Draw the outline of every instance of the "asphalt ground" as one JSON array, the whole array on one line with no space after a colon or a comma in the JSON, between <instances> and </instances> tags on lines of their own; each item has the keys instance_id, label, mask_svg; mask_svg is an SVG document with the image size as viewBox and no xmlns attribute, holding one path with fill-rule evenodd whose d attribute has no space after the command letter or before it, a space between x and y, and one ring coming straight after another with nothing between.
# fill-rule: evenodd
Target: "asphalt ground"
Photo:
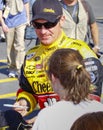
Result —
<instances>
[{"instance_id":1,"label":"asphalt ground","mask_svg":"<svg viewBox=\"0 0 103 130\"><path fill-rule=\"evenodd\" d=\"M8 75L8 71L6 57L6 43L4 42L0 42L0 110L6 110L11 108L4 107L3 104L9 103L10 104L14 103L16 94L17 89L18 91L19 85L18 80L15 78L8 78L7 73ZM99 26L100 38L100 49L101 47L100 51L103 52L103 6L102 8L103 4L103 0L90 0L90 1L88 0L92 7L97 20L98 28ZM30 42L30 40L25 40L26 51L34 46L35 46L35 39ZM103 56L102 54L100 59L103 64Z\"/></svg>"}]
</instances>

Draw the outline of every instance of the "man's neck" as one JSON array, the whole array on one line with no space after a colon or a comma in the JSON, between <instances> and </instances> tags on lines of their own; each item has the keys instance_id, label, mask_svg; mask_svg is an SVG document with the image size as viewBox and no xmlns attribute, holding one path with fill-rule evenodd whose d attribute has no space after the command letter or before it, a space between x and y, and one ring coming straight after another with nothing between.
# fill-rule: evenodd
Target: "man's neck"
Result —
<instances>
[{"instance_id":1,"label":"man's neck","mask_svg":"<svg viewBox=\"0 0 103 130\"><path fill-rule=\"evenodd\" d=\"M72 6L76 4L78 0L63 0L65 4L69 5L67 6Z\"/></svg>"}]
</instances>

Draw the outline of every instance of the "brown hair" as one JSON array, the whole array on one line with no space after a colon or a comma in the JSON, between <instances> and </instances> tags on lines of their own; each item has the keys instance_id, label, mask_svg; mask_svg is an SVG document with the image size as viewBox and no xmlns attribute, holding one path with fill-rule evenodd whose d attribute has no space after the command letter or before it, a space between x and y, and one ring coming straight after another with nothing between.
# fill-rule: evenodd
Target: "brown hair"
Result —
<instances>
[{"instance_id":1,"label":"brown hair","mask_svg":"<svg viewBox=\"0 0 103 130\"><path fill-rule=\"evenodd\" d=\"M83 59L79 52L75 50L71 49L59 49L55 51L50 58L49 62L48 75L50 78L51 80L51 74L52 74L57 78L59 78L61 84L66 91L66 100L72 101L76 104L78 104L81 100L85 100L85 99L88 95L90 91L89 89L91 81L90 80L90 76L88 72L86 71Z\"/></svg>"},{"instance_id":2,"label":"brown hair","mask_svg":"<svg viewBox=\"0 0 103 130\"><path fill-rule=\"evenodd\" d=\"M103 130L103 112L95 112L91 113L88 113L83 115L76 120L72 126L70 130Z\"/></svg>"}]
</instances>

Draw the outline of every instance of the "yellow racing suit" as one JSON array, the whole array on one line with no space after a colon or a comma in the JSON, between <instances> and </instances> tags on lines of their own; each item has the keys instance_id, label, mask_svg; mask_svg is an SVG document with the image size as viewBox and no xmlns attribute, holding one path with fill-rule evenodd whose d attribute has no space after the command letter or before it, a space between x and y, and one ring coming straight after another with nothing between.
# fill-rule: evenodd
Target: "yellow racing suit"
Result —
<instances>
[{"instance_id":1,"label":"yellow racing suit","mask_svg":"<svg viewBox=\"0 0 103 130\"><path fill-rule=\"evenodd\" d=\"M88 45L84 42L80 40L77 40L69 38L62 32L62 34L60 38L50 45L46 46L40 43L40 45L38 46L36 46L28 51L25 57L24 63L21 70L20 83L21 90L20 88L17 94L17 100L19 100L22 98L26 99L30 108L28 111L29 112L33 111L38 103L42 109L44 106L44 102L46 102L47 98L56 98L56 100L60 100L59 99L58 95L54 93L49 80L46 73L48 68L48 60L49 58L56 49L63 48L71 48L79 51L81 55L82 55L84 59L93 58L98 59L96 55Z\"/></svg>"}]
</instances>

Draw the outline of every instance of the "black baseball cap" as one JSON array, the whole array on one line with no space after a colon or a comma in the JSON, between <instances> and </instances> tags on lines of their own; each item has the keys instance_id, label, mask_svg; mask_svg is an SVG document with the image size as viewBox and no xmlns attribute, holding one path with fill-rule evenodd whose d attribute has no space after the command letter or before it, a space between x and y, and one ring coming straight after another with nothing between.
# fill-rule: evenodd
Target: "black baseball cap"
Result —
<instances>
[{"instance_id":1,"label":"black baseball cap","mask_svg":"<svg viewBox=\"0 0 103 130\"><path fill-rule=\"evenodd\" d=\"M59 1L57 0L36 0L33 5L32 8L32 21L39 19L44 19L50 22L54 22L63 14L61 5Z\"/></svg>"}]
</instances>

